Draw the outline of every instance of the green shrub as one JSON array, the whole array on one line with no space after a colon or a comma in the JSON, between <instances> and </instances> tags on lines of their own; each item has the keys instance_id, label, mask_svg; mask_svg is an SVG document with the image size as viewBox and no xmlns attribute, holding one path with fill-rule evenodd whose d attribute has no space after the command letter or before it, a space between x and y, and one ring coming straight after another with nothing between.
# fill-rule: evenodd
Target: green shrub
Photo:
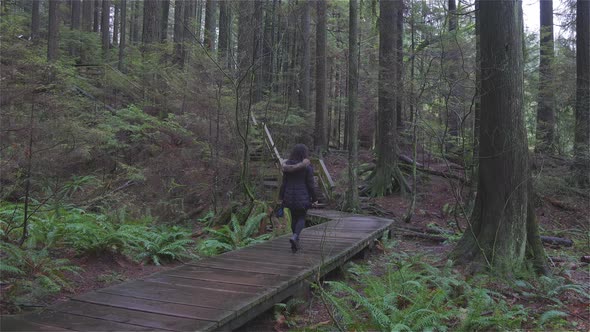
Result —
<instances>
[{"instance_id":1,"label":"green shrub","mask_svg":"<svg viewBox=\"0 0 590 332\"><path fill-rule=\"evenodd\" d=\"M2 295L2 300L11 303L18 304L34 300L48 294L58 292L63 288L70 289L70 284L66 278L65 273L77 273L81 271L81 267L71 265L68 259L58 259L51 257L46 249L38 250L31 248L23 249L15 245L6 242L0 244L0 262L1 282L9 285L6 290Z\"/></svg>"},{"instance_id":2,"label":"green shrub","mask_svg":"<svg viewBox=\"0 0 590 332\"><path fill-rule=\"evenodd\" d=\"M140 242L140 246L134 249L137 253L133 256L136 260L152 262L157 265L160 265L162 260L166 260L170 261L174 260L191 259L197 258L197 256L189 250L188 246L195 243L190 237L191 233L187 230L181 228L177 226L171 227L161 227L146 232Z\"/></svg>"},{"instance_id":3,"label":"green shrub","mask_svg":"<svg viewBox=\"0 0 590 332\"><path fill-rule=\"evenodd\" d=\"M232 214L231 220L229 225L223 225L220 229L206 228L204 230L212 237L200 243L200 251L204 254L209 255L213 255L233 250L266 241L271 237L271 234L265 234L257 237L253 237L258 230L261 220L268 215L264 212L259 214L252 216L246 220L245 224L241 225L236 215Z\"/></svg>"}]
</instances>

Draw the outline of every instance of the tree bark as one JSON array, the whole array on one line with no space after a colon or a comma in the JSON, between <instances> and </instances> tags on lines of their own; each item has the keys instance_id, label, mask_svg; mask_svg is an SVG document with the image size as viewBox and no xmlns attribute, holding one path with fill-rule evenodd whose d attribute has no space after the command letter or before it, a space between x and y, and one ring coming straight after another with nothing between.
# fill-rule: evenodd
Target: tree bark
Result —
<instances>
[{"instance_id":1,"label":"tree bark","mask_svg":"<svg viewBox=\"0 0 590 332\"><path fill-rule=\"evenodd\" d=\"M501 275L509 275L526 267L525 260L531 260L538 269L543 269L544 252L541 244L532 202L532 185L528 165L528 148L526 130L524 125L523 88L524 79L522 38L523 32L521 28L522 18L521 2L517 0L511 1L480 1L481 85L480 155L486 156L480 160L478 190L470 225L452 253L458 264L465 265L473 271L489 269Z\"/></svg>"},{"instance_id":2,"label":"tree bark","mask_svg":"<svg viewBox=\"0 0 590 332\"><path fill-rule=\"evenodd\" d=\"M119 32L120 24L120 5L119 1L115 1L114 4L113 28L112 46L113 45L114 47L118 46L119 42L119 36L120 30Z\"/></svg>"},{"instance_id":3,"label":"tree bark","mask_svg":"<svg viewBox=\"0 0 590 332\"><path fill-rule=\"evenodd\" d=\"M194 0L184 0L183 11L184 13L183 18L183 36L182 59L182 65L184 66L187 62L189 58L190 44L191 46L194 42L195 35L193 29L193 24L195 16L195 8L196 4Z\"/></svg>"},{"instance_id":4,"label":"tree bark","mask_svg":"<svg viewBox=\"0 0 590 332\"><path fill-rule=\"evenodd\" d=\"M48 21L48 35L47 58L48 62L54 62L57 60L59 51L59 10L60 0L49 0Z\"/></svg>"},{"instance_id":5,"label":"tree bark","mask_svg":"<svg viewBox=\"0 0 590 332\"><path fill-rule=\"evenodd\" d=\"M106 56L110 47L110 9L110 0L102 0L101 24L102 47L104 55Z\"/></svg>"},{"instance_id":6,"label":"tree bark","mask_svg":"<svg viewBox=\"0 0 590 332\"><path fill-rule=\"evenodd\" d=\"M82 7L82 30L87 32L91 32L92 31L93 21L93 4L92 0L83 0ZM38 1L33 1L36 2Z\"/></svg>"},{"instance_id":7,"label":"tree bark","mask_svg":"<svg viewBox=\"0 0 590 332\"><path fill-rule=\"evenodd\" d=\"M224 68L230 68L229 56L231 33L231 19L230 4L229 0L219 0L220 13L219 22L219 27L218 56L219 60Z\"/></svg>"},{"instance_id":8,"label":"tree bark","mask_svg":"<svg viewBox=\"0 0 590 332\"><path fill-rule=\"evenodd\" d=\"M310 43L311 39L311 2L306 0L303 4L303 9L301 21L302 25L301 27L302 31L302 44L303 54L300 78L301 76L301 90L299 96L299 104L301 108L307 111L311 110L310 100L311 100L310 90L311 80L311 47Z\"/></svg>"},{"instance_id":9,"label":"tree bark","mask_svg":"<svg viewBox=\"0 0 590 332\"><path fill-rule=\"evenodd\" d=\"M174 64L181 64L183 63L182 59L183 39L184 24L183 20L184 10L184 6L185 2L182 0L174 0L174 34L173 38L174 44Z\"/></svg>"},{"instance_id":10,"label":"tree bark","mask_svg":"<svg viewBox=\"0 0 590 332\"><path fill-rule=\"evenodd\" d=\"M396 74L396 116L397 114L396 123L398 129L402 129L404 127L403 116L403 111L404 89L403 83L404 77L403 78L404 69L403 62L404 64L403 53L403 38L404 34L403 29L403 1L399 3L396 9L396 32L396 55L397 59L396 64L397 67L395 72Z\"/></svg>"},{"instance_id":11,"label":"tree bark","mask_svg":"<svg viewBox=\"0 0 590 332\"><path fill-rule=\"evenodd\" d=\"M327 73L326 60L327 18L327 7L326 0L317 0L317 16L316 39L316 80L315 84L316 88L315 128L314 145L316 151L320 154L327 150L327 135L326 128L327 99L326 80Z\"/></svg>"},{"instance_id":12,"label":"tree bark","mask_svg":"<svg viewBox=\"0 0 590 332\"><path fill-rule=\"evenodd\" d=\"M94 5L93 10L93 31L95 32L99 32L100 28L101 19L100 12L101 4L101 0L93 0Z\"/></svg>"},{"instance_id":13,"label":"tree bark","mask_svg":"<svg viewBox=\"0 0 590 332\"><path fill-rule=\"evenodd\" d=\"M74 30L80 30L81 24L81 0L71 0L71 29Z\"/></svg>"},{"instance_id":14,"label":"tree bark","mask_svg":"<svg viewBox=\"0 0 590 332\"><path fill-rule=\"evenodd\" d=\"M39 13L40 1L36 1L34 0L32 4L32 8L31 29L31 39L33 40L38 39L39 35L40 20Z\"/></svg>"},{"instance_id":15,"label":"tree bark","mask_svg":"<svg viewBox=\"0 0 590 332\"><path fill-rule=\"evenodd\" d=\"M168 21L170 5L170 0L165 0L161 1L161 21L160 34L160 38L161 42L165 42L167 40L168 36Z\"/></svg>"},{"instance_id":16,"label":"tree bark","mask_svg":"<svg viewBox=\"0 0 590 332\"><path fill-rule=\"evenodd\" d=\"M211 52L215 49L216 24L217 0L206 0L205 11L205 23L204 44L208 51Z\"/></svg>"},{"instance_id":17,"label":"tree bark","mask_svg":"<svg viewBox=\"0 0 590 332\"><path fill-rule=\"evenodd\" d=\"M160 19L159 4L159 0L145 0L144 3L143 20L143 24L142 41L145 46L152 43L156 42L160 40L159 32L160 28L160 24L159 19Z\"/></svg>"},{"instance_id":18,"label":"tree bark","mask_svg":"<svg viewBox=\"0 0 590 332\"><path fill-rule=\"evenodd\" d=\"M141 23L140 16L141 10L140 6L142 2L138 0L135 0L133 3L132 8L133 6L132 20L130 38L132 43L138 43L140 39L140 21Z\"/></svg>"},{"instance_id":19,"label":"tree bark","mask_svg":"<svg viewBox=\"0 0 590 332\"><path fill-rule=\"evenodd\" d=\"M351 143L348 155L348 188L346 194L346 201L347 209L353 211L359 209L358 186L358 107L359 106L358 99L358 56L359 52L358 37L359 31L358 0L350 0L349 5L349 24L348 81L348 103L349 135Z\"/></svg>"},{"instance_id":20,"label":"tree bark","mask_svg":"<svg viewBox=\"0 0 590 332\"><path fill-rule=\"evenodd\" d=\"M126 39L125 34L126 36L127 13L127 0L121 0L120 6L121 8L120 16L121 18L121 28L119 48L119 56L118 69L121 71L125 71L124 58L125 51L126 45Z\"/></svg>"},{"instance_id":21,"label":"tree bark","mask_svg":"<svg viewBox=\"0 0 590 332\"><path fill-rule=\"evenodd\" d=\"M398 93L396 81L398 68L397 51L398 29L398 10L403 5L401 1L380 1L379 31L379 67L378 92L377 137L376 136L377 159L376 168L372 174L369 188L371 196L383 196L398 190L405 192L409 189L397 165L397 101Z\"/></svg>"},{"instance_id":22,"label":"tree bark","mask_svg":"<svg viewBox=\"0 0 590 332\"><path fill-rule=\"evenodd\" d=\"M539 87L537 113L536 140L535 148L536 152L541 152L545 153L554 151L555 124L554 101L554 96L552 84L553 78L554 45L553 22L553 0L540 0L540 54L539 77Z\"/></svg>"},{"instance_id":23,"label":"tree bark","mask_svg":"<svg viewBox=\"0 0 590 332\"><path fill-rule=\"evenodd\" d=\"M252 63L253 51L253 30L250 24L251 24L253 17L253 3L249 1L239 1L238 34L238 59L239 77L244 76Z\"/></svg>"},{"instance_id":24,"label":"tree bark","mask_svg":"<svg viewBox=\"0 0 590 332\"><path fill-rule=\"evenodd\" d=\"M81 24L81 1L79 0L71 0L71 29L74 30L80 30ZM76 56L79 52L78 53L78 48L75 46L71 46L69 52L71 56Z\"/></svg>"},{"instance_id":25,"label":"tree bark","mask_svg":"<svg viewBox=\"0 0 590 332\"><path fill-rule=\"evenodd\" d=\"M457 141L460 134L461 120L458 88L463 83L459 82L458 83L457 74L460 71L459 56L456 48L455 41L457 30L457 25L456 0L448 0L448 15L449 33L451 40L449 44L446 56L448 60L448 87L449 87L446 110L447 110L446 118L448 131L451 141L446 147L452 147L457 145Z\"/></svg>"},{"instance_id":26,"label":"tree bark","mask_svg":"<svg viewBox=\"0 0 590 332\"><path fill-rule=\"evenodd\" d=\"M590 0L578 0L576 7L576 103L575 137L574 148L574 166L576 173L576 181L579 187L584 188L590 187Z\"/></svg>"}]
</instances>

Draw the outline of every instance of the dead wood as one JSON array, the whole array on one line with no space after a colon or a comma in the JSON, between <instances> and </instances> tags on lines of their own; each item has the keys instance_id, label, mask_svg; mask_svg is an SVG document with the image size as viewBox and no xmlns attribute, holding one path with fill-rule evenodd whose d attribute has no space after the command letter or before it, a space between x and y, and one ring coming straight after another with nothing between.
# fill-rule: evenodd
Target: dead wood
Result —
<instances>
[{"instance_id":1,"label":"dead wood","mask_svg":"<svg viewBox=\"0 0 590 332\"><path fill-rule=\"evenodd\" d=\"M541 236L541 239L542 243L554 245L569 247L573 247L573 241L569 239L556 237L546 236Z\"/></svg>"},{"instance_id":2,"label":"dead wood","mask_svg":"<svg viewBox=\"0 0 590 332\"><path fill-rule=\"evenodd\" d=\"M590 256L582 256L580 260L581 262L586 263L590 263Z\"/></svg>"}]
</instances>

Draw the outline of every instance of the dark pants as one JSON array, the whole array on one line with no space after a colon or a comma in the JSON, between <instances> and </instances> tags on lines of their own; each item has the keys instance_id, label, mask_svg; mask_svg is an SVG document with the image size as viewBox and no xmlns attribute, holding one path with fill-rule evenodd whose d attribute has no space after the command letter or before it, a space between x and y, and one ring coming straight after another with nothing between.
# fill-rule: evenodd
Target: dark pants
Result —
<instances>
[{"instance_id":1,"label":"dark pants","mask_svg":"<svg viewBox=\"0 0 590 332\"><path fill-rule=\"evenodd\" d=\"M303 230L305 226L305 222L306 210L291 210L291 226L292 232L296 237L298 239L302 230Z\"/></svg>"}]
</instances>

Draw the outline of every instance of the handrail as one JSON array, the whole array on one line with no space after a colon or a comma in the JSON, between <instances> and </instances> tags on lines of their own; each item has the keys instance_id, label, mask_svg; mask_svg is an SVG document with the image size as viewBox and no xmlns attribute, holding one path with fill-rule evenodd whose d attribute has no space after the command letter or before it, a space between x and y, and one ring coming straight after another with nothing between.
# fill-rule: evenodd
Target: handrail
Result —
<instances>
[{"instance_id":1,"label":"handrail","mask_svg":"<svg viewBox=\"0 0 590 332\"><path fill-rule=\"evenodd\" d=\"M263 132L264 130L263 138L267 147L271 152L274 156L274 157L279 164L279 167L283 160L277 148L271 135L270 131L265 123L263 123L263 122L259 124L259 123L254 115L255 114L251 114L251 119L254 125L254 126L258 126L261 124L262 126Z\"/></svg>"},{"instance_id":2,"label":"handrail","mask_svg":"<svg viewBox=\"0 0 590 332\"><path fill-rule=\"evenodd\" d=\"M332 198L332 194L335 184L322 158L310 158L315 167L318 178L318 185L320 185L327 198L330 199ZM272 154L274 159L278 162L278 166L282 174L281 166L283 159L280 154L276 146L269 129L265 122L258 122L254 114L251 114L251 119L254 126L263 128L263 139L267 147Z\"/></svg>"}]
</instances>

